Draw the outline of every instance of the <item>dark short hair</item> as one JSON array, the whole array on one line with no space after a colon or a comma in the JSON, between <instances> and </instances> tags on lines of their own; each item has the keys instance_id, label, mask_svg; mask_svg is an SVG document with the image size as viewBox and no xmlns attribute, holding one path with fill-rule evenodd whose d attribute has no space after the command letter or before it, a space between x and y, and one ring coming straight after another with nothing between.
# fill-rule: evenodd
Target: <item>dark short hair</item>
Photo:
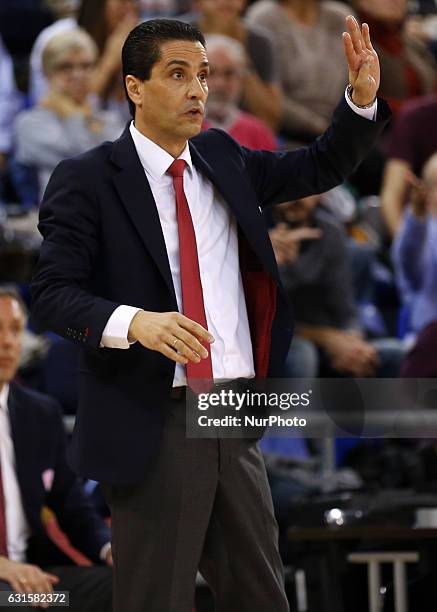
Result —
<instances>
[{"instance_id":1,"label":"dark short hair","mask_svg":"<svg viewBox=\"0 0 437 612\"><path fill-rule=\"evenodd\" d=\"M26 320L28 314L26 306L20 294L16 288L12 285L0 285L0 298L9 298L17 301L22 311Z\"/></svg>"},{"instance_id":2,"label":"dark short hair","mask_svg":"<svg viewBox=\"0 0 437 612\"><path fill-rule=\"evenodd\" d=\"M155 19L143 22L134 28L129 34L122 48L122 59L123 81L131 115L135 117L135 104L129 98L125 82L125 77L130 74L141 80L149 80L153 66L160 60L160 48L163 43L174 40L199 42L205 47L205 39L202 33L194 26L181 21L170 19Z\"/></svg>"}]
</instances>

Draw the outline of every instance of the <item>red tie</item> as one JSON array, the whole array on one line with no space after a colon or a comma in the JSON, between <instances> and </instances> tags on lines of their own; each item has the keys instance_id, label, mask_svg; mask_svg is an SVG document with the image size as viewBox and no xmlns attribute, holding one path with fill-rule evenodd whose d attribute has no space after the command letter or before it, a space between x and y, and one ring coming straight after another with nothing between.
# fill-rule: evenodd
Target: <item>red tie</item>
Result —
<instances>
[{"instance_id":1,"label":"red tie","mask_svg":"<svg viewBox=\"0 0 437 612\"><path fill-rule=\"evenodd\" d=\"M183 159L179 159L172 163L167 172L172 176L176 197L177 219L178 227L180 268L183 310L183 314L190 319L195 321L207 329L207 324L199 266L196 238L190 211L183 187L183 174L186 163ZM196 393L207 392L213 384L213 375L210 346L203 342L208 351L208 357L198 363L190 362L186 363L186 371L188 386Z\"/></svg>"},{"instance_id":2,"label":"red tie","mask_svg":"<svg viewBox=\"0 0 437 612\"><path fill-rule=\"evenodd\" d=\"M5 503L3 487L2 475L1 470L1 464L0 466L0 555L8 557L7 540L6 524Z\"/></svg>"}]
</instances>

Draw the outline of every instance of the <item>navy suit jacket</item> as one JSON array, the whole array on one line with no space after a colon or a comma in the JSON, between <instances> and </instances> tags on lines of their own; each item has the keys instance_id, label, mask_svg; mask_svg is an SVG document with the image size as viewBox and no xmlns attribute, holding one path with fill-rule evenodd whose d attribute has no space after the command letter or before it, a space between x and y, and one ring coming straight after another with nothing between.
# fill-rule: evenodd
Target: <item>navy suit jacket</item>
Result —
<instances>
[{"instance_id":1,"label":"navy suit jacket","mask_svg":"<svg viewBox=\"0 0 437 612\"><path fill-rule=\"evenodd\" d=\"M32 534L28 542L27 558L29 562L47 566L68 563L73 563L52 542L48 537L41 519L41 511L45 505L53 510L60 525L74 546L93 561L99 562L101 549L111 538L110 530L95 510L83 490L81 483L66 462L66 440L61 413L58 405L52 398L11 383L9 393L8 408L16 460L16 472L25 513ZM53 480L44 482L43 474L48 470L53 471Z\"/></svg>"},{"instance_id":2,"label":"navy suit jacket","mask_svg":"<svg viewBox=\"0 0 437 612\"><path fill-rule=\"evenodd\" d=\"M80 156L61 162L52 175L41 206L39 227L44 239L31 286L34 318L41 328L49 329L83 346L79 386L79 403L70 457L74 467L80 474L111 484L134 482L142 478L150 461L157 451L165 419L165 404L172 385L175 363L159 353L145 349L138 342L128 350L100 349L99 345L104 327L115 308L123 303L152 311L177 311L177 304L164 239L155 202L127 127L121 137L113 143L106 143ZM252 151L242 147L223 131L211 129L190 140L192 164L214 184L223 197L238 221L240 266L248 311L256 373L258 377L279 376L291 339L293 324L291 307L281 285L273 251L262 211L267 206L326 191L343 181L369 151L390 115L387 105L380 99L377 121L371 122L354 113L343 98L335 112L332 124L325 134L308 147L292 152ZM217 298L227 289L217 286Z\"/></svg>"}]
</instances>

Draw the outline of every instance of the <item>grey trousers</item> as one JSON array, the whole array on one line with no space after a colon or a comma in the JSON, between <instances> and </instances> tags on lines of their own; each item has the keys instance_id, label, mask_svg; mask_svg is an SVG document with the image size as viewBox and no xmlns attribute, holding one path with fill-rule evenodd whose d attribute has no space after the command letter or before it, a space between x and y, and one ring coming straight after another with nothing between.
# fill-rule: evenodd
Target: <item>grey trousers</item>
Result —
<instances>
[{"instance_id":1,"label":"grey trousers","mask_svg":"<svg viewBox=\"0 0 437 612\"><path fill-rule=\"evenodd\" d=\"M102 485L102 490L111 510L114 566L114 612L192 612L194 603L196 573L198 569L213 590L216 612L289 612L283 581L283 569L277 546L278 532L263 459L257 443L243 439L188 439L185 433L185 402L173 401L169 406L163 441L156 463L148 469L146 478L138 484L124 486Z\"/></svg>"}]
</instances>

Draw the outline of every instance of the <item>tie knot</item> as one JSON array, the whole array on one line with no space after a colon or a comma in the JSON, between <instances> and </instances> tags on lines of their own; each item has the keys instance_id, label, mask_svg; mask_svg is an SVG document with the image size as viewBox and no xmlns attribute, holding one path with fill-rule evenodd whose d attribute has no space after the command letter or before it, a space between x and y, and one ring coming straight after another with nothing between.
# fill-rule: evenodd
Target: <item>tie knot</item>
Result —
<instances>
[{"instance_id":1,"label":"tie knot","mask_svg":"<svg viewBox=\"0 0 437 612\"><path fill-rule=\"evenodd\" d=\"M179 177L183 177L183 173L186 165L186 161L182 159L176 159L170 166L167 171L167 173L171 175L174 178Z\"/></svg>"}]
</instances>

